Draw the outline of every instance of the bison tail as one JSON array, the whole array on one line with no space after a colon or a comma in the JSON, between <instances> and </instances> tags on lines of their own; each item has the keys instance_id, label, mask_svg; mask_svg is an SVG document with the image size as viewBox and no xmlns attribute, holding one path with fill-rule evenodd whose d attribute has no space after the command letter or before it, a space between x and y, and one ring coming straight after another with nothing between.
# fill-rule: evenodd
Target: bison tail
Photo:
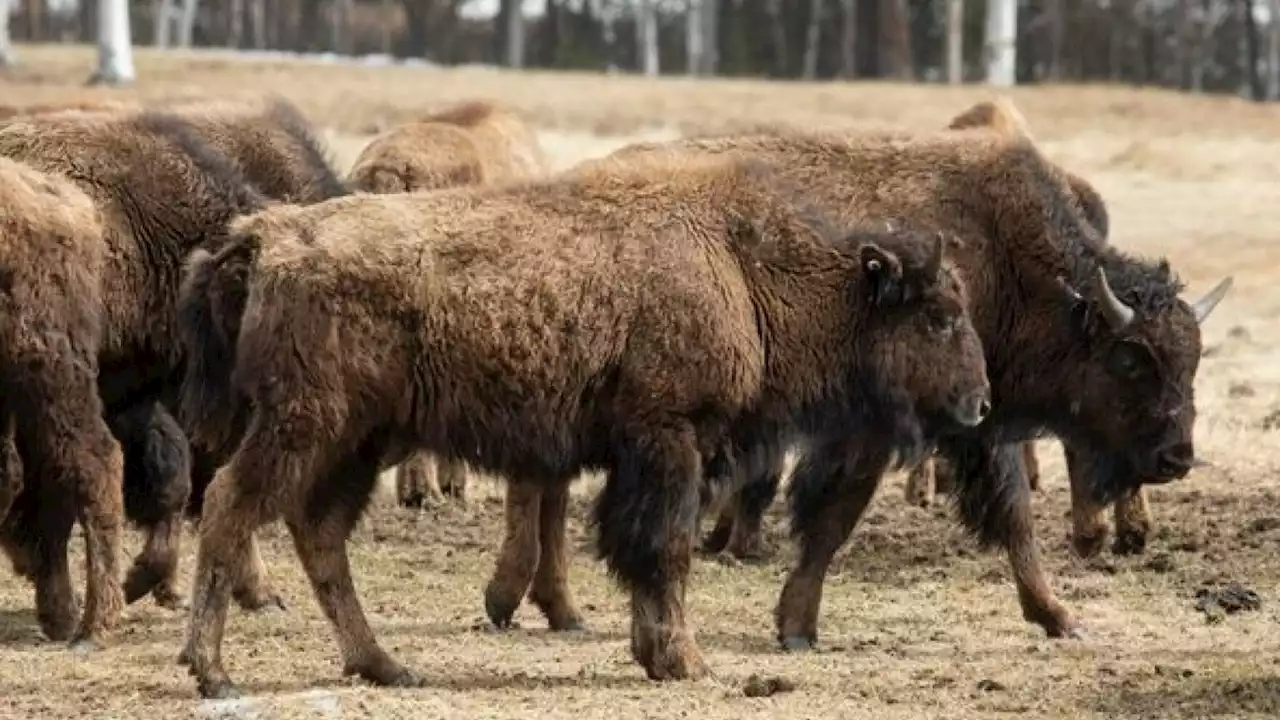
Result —
<instances>
[{"instance_id":1,"label":"bison tail","mask_svg":"<svg viewBox=\"0 0 1280 720\"><path fill-rule=\"evenodd\" d=\"M236 390L232 381L238 336L247 299L250 271L261 243L255 235L236 228L241 223L234 223L230 242L214 253L201 249L194 250L188 258L178 301L179 334L184 351L186 366L179 401L179 419L194 445L220 458L228 457L247 417L247 399Z\"/></svg>"}]
</instances>

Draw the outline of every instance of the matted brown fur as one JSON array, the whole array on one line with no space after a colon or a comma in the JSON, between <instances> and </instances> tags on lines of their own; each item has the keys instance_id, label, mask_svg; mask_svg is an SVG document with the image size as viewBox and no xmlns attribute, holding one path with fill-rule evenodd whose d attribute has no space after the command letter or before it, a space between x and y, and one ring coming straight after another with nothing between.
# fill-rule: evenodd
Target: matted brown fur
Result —
<instances>
[{"instance_id":1,"label":"matted brown fur","mask_svg":"<svg viewBox=\"0 0 1280 720\"><path fill-rule=\"evenodd\" d=\"M91 645L101 641L117 621L124 603L118 571L123 510L121 449L107 426L97 386L98 350L103 334L103 275L108 263L101 216L91 199L70 181L0 157L0 290L0 423L4 430L5 511L0 513L0 545L12 561L15 571L35 584L37 615L44 632L52 639ZM85 606L77 624L77 610L68 572L67 541L77 518L84 527L87 549Z\"/></svg>"},{"instance_id":2,"label":"matted brown fur","mask_svg":"<svg viewBox=\"0 0 1280 720\"><path fill-rule=\"evenodd\" d=\"M413 122L398 126L373 139L363 150L349 172L347 181L353 190L376 193L413 192L529 179L545 175L550 167L535 132L517 113L489 102L471 101L454 105ZM447 495L466 502L467 469L465 462L435 457L425 452L415 452L395 470L398 503L408 507L420 506L429 499L438 503Z\"/></svg>"},{"instance_id":3,"label":"matted brown fur","mask_svg":"<svg viewBox=\"0 0 1280 720\"><path fill-rule=\"evenodd\" d=\"M798 416L830 446L844 445L849 426L869 428L842 457L882 463L895 449L921 446L924 418L971 411L988 397L980 345L963 311L967 298L933 234L844 231L814 212L761 165L736 161L664 159L642 168L590 170L554 180L493 188L394 195L358 195L305 208L277 207L232 224L254 264L234 362L234 383L252 417L230 462L219 470L206 499L190 629L184 651L205 697L236 693L220 659L231 574L256 526L282 515L324 611L334 624L345 670L382 684L413 685L421 680L380 649L356 600L344 547L383 466L416 448L462 457L513 482L541 485L544 527L557 527L564 514L566 484L585 467L611 470L595 514L600 552L633 596L633 655L654 679L698 677L707 671L685 617L683 597L696 528L703 464ZM561 547L545 544L534 583L538 596L571 611ZM190 274L218 278L214 265L232 260L230 250L193 255ZM797 317L793 307L822 308Z\"/></svg>"},{"instance_id":4,"label":"matted brown fur","mask_svg":"<svg viewBox=\"0 0 1280 720\"><path fill-rule=\"evenodd\" d=\"M175 335L176 316L174 308L182 263L187 253L200 242L215 242L235 214L262 206L261 197L228 165L214 167L188 154L181 139L165 131L166 117L152 112L56 113L10 123L0 128L0 155L16 159L50 174L67 176L93 201L102 219L103 264L97 293L86 297L96 304L102 332L96 350L98 392L106 409L125 408L145 398L157 398L176 382L177 362L183 356ZM127 587L143 588L137 577L153 577L171 585L178 549L165 540L173 536L172 526L163 535L149 539L148 547L131 570ZM170 586L158 587L157 601L176 603L176 594ZM63 528L58 528L44 541L65 547ZM34 487L29 483L23 493L39 504ZM27 452L19 445L28 474L33 470ZM69 594L59 607L72 607ZM173 480L188 484L186 476ZM182 513L180 503L172 511Z\"/></svg>"},{"instance_id":5,"label":"matted brown fur","mask_svg":"<svg viewBox=\"0 0 1280 720\"><path fill-rule=\"evenodd\" d=\"M657 152L745 156L775 163L788 180L805 189L819 205L852 217L900 218L960 234L965 249L955 253L971 290L973 313L986 350L1003 403L972 440L948 440L952 453L968 462L956 501L966 524L985 545L1003 544L1010 556L1024 616L1056 637L1077 635L1080 624L1053 594L1041 566L1034 536L1028 488L1018 452L1001 441L985 445L983 434L1002 427L1017 440L1042 430L1094 444L1089 490L1101 499L1116 498L1167 471L1172 480L1191 469L1194 406L1187 402L1200 354L1198 324L1230 286L1227 280L1194 306L1176 297L1182 287L1166 263L1139 261L1107 247L1090 224L1066 174L1043 157L1028 137L981 127L916 135L791 134L713 138L627 148L617 154L622 158ZM834 513L843 506L815 489L799 489L793 479L793 527L815 551L806 555L779 602L779 636L788 647L807 647L814 640L822 577L835 551L854 526L845 519L810 517L805 513ZM1120 292L1137 323L1117 320L1115 293ZM1119 375L1121 366L1142 376L1141 383ZM838 526L843 534L839 542L822 534ZM1098 280L1103 267L1114 292ZM1162 415L1151 415L1151 407L1169 407ZM819 536L806 537L808 526Z\"/></svg>"},{"instance_id":6,"label":"matted brown fur","mask_svg":"<svg viewBox=\"0 0 1280 720\"><path fill-rule=\"evenodd\" d=\"M348 173L348 183L356 190L382 193L405 192L498 182L539 176L548 172L549 164L534 131L516 111L488 102L470 101L388 130L373 139L360 153Z\"/></svg>"}]
</instances>

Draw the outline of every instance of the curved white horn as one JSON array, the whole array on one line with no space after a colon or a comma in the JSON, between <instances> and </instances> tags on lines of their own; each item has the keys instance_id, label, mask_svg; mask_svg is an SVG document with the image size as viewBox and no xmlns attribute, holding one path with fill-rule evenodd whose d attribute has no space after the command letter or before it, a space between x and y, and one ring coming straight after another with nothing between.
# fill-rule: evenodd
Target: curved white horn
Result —
<instances>
[{"instance_id":1,"label":"curved white horn","mask_svg":"<svg viewBox=\"0 0 1280 720\"><path fill-rule=\"evenodd\" d=\"M1232 286L1234 277L1229 276L1223 279L1220 283L1192 305L1192 310L1198 324L1202 323L1215 308Z\"/></svg>"}]
</instances>

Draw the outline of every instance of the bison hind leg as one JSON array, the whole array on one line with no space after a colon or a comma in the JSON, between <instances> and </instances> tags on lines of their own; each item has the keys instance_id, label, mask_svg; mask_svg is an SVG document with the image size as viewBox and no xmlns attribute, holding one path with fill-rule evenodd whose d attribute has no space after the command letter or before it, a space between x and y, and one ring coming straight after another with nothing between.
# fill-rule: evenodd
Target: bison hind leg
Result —
<instances>
[{"instance_id":1,"label":"bison hind leg","mask_svg":"<svg viewBox=\"0 0 1280 720\"><path fill-rule=\"evenodd\" d=\"M593 511L593 521L598 529L597 550L611 571L632 594L632 653L651 679L695 679L707 675L708 669L685 618L684 598L700 508L701 460L696 435L688 422L673 418L652 425L648 436L622 439L615 448L613 465Z\"/></svg>"},{"instance_id":2,"label":"bison hind leg","mask_svg":"<svg viewBox=\"0 0 1280 720\"><path fill-rule=\"evenodd\" d=\"M180 550L183 516L191 494L191 453L187 438L172 416L157 402L148 402L124 412L125 418L116 418L113 427L124 451L125 467L125 500L126 516L147 530L147 540L143 551L135 560L126 577L124 590L126 603L133 603L149 592L161 607L180 609L184 603L176 590L176 576Z\"/></svg>"}]
</instances>

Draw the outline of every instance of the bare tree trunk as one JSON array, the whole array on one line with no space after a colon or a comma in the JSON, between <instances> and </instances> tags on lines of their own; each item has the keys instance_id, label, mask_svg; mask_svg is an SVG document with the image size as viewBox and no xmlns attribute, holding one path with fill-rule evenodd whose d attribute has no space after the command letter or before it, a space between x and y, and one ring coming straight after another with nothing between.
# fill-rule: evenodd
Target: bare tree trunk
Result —
<instances>
[{"instance_id":1,"label":"bare tree trunk","mask_svg":"<svg viewBox=\"0 0 1280 720\"><path fill-rule=\"evenodd\" d=\"M1064 47L1066 19L1066 14L1065 0L1047 0L1046 9L1049 40L1049 55L1046 76L1053 81L1060 81L1062 77L1062 62Z\"/></svg>"},{"instance_id":2,"label":"bare tree trunk","mask_svg":"<svg viewBox=\"0 0 1280 720\"><path fill-rule=\"evenodd\" d=\"M655 0L638 0L636 4L636 16L637 49L640 56L641 69L644 75L654 77L658 76L660 72L660 63L658 29Z\"/></svg>"},{"instance_id":3,"label":"bare tree trunk","mask_svg":"<svg viewBox=\"0 0 1280 720\"><path fill-rule=\"evenodd\" d=\"M231 48L240 48L243 42L244 30L244 0L230 0L229 7L229 28L228 33L227 46Z\"/></svg>"},{"instance_id":4,"label":"bare tree trunk","mask_svg":"<svg viewBox=\"0 0 1280 720\"><path fill-rule=\"evenodd\" d=\"M0 0L0 68L8 68L16 66L17 58L12 48L10 23L11 19L12 0Z\"/></svg>"},{"instance_id":5,"label":"bare tree trunk","mask_svg":"<svg viewBox=\"0 0 1280 720\"><path fill-rule=\"evenodd\" d=\"M1251 99L1260 102L1265 100L1267 95L1260 68L1261 56L1261 46L1257 22L1253 12L1254 8L1253 0L1241 0L1246 46L1245 59L1247 66L1246 75Z\"/></svg>"},{"instance_id":6,"label":"bare tree trunk","mask_svg":"<svg viewBox=\"0 0 1280 720\"><path fill-rule=\"evenodd\" d=\"M913 76L909 21L905 0L880 0L880 72L882 76L906 80Z\"/></svg>"},{"instance_id":7,"label":"bare tree trunk","mask_svg":"<svg viewBox=\"0 0 1280 720\"><path fill-rule=\"evenodd\" d=\"M1269 72L1269 89L1268 96L1273 101L1280 101L1280 0L1270 0L1269 37L1270 35L1268 68Z\"/></svg>"},{"instance_id":8,"label":"bare tree trunk","mask_svg":"<svg viewBox=\"0 0 1280 720\"><path fill-rule=\"evenodd\" d=\"M986 75L987 83L998 86L1013 86L1016 82L1016 49L1017 5L1016 0L988 0L986 26L985 52L987 63Z\"/></svg>"},{"instance_id":9,"label":"bare tree trunk","mask_svg":"<svg viewBox=\"0 0 1280 720\"><path fill-rule=\"evenodd\" d=\"M511 0L506 17L506 58L508 67L517 69L523 67L525 37L523 9L521 0Z\"/></svg>"},{"instance_id":10,"label":"bare tree trunk","mask_svg":"<svg viewBox=\"0 0 1280 720\"><path fill-rule=\"evenodd\" d=\"M947 0L946 45L946 68L947 82L952 85L961 84L963 80L963 40L964 18L964 0Z\"/></svg>"},{"instance_id":11,"label":"bare tree trunk","mask_svg":"<svg viewBox=\"0 0 1280 720\"><path fill-rule=\"evenodd\" d=\"M857 49L858 17L857 12L858 0L842 0L841 67L841 76L848 79L856 78L857 74Z\"/></svg>"},{"instance_id":12,"label":"bare tree trunk","mask_svg":"<svg viewBox=\"0 0 1280 720\"><path fill-rule=\"evenodd\" d=\"M349 50L347 46L347 30L350 20L352 8L352 0L333 0L330 7L330 43L330 50L336 54L349 55Z\"/></svg>"},{"instance_id":13,"label":"bare tree trunk","mask_svg":"<svg viewBox=\"0 0 1280 720\"><path fill-rule=\"evenodd\" d=\"M197 15L198 7L198 0L183 0L182 11L179 21L178 34L178 43L180 47L189 48L191 45L193 29Z\"/></svg>"},{"instance_id":14,"label":"bare tree trunk","mask_svg":"<svg viewBox=\"0 0 1280 720\"><path fill-rule=\"evenodd\" d=\"M136 76L131 49L129 6L128 0L98 0L98 66L89 79L89 84L100 84L119 85L130 83L135 80Z\"/></svg>"},{"instance_id":15,"label":"bare tree trunk","mask_svg":"<svg viewBox=\"0 0 1280 720\"><path fill-rule=\"evenodd\" d=\"M258 50L265 50L267 46L267 33L266 0L250 0L250 19L252 28L253 42L253 47Z\"/></svg>"},{"instance_id":16,"label":"bare tree trunk","mask_svg":"<svg viewBox=\"0 0 1280 720\"><path fill-rule=\"evenodd\" d=\"M703 36L701 26L701 3L697 0L687 0L686 11L686 72L690 75L698 75L703 64L703 57L704 49L702 45Z\"/></svg>"},{"instance_id":17,"label":"bare tree trunk","mask_svg":"<svg viewBox=\"0 0 1280 720\"><path fill-rule=\"evenodd\" d=\"M715 74L718 66L719 34L718 30L719 12L719 0L701 0L702 17L700 24L702 32L702 49L703 47L701 74L710 76Z\"/></svg>"},{"instance_id":18,"label":"bare tree trunk","mask_svg":"<svg viewBox=\"0 0 1280 720\"><path fill-rule=\"evenodd\" d=\"M823 0L810 0L809 16L806 31L806 40L802 66L802 78L811 80L816 77L820 47L820 25L824 8Z\"/></svg>"},{"instance_id":19,"label":"bare tree trunk","mask_svg":"<svg viewBox=\"0 0 1280 720\"><path fill-rule=\"evenodd\" d=\"M171 42L172 16L171 0L153 0L153 46L162 49L168 48Z\"/></svg>"},{"instance_id":20,"label":"bare tree trunk","mask_svg":"<svg viewBox=\"0 0 1280 720\"><path fill-rule=\"evenodd\" d=\"M781 78L790 75L790 58L786 18L784 14L782 4L783 0L765 0L764 7L769 19L772 44L775 52L774 65L774 73Z\"/></svg>"}]
</instances>

